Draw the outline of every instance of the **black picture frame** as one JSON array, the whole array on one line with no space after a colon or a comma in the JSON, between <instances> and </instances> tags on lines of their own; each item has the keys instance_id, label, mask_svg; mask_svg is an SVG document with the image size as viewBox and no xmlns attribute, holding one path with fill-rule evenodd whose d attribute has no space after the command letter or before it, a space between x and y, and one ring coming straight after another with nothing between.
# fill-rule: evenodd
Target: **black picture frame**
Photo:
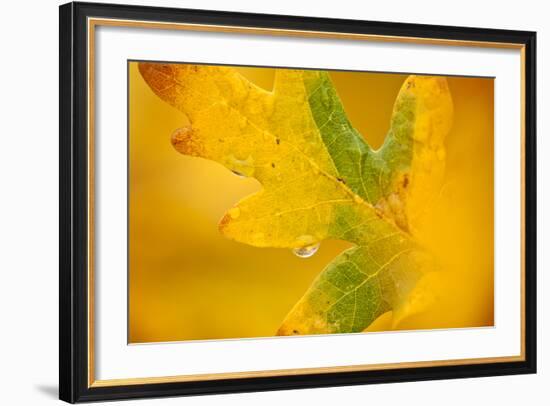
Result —
<instances>
[{"instance_id":1,"label":"black picture frame","mask_svg":"<svg viewBox=\"0 0 550 406\"><path fill-rule=\"evenodd\" d=\"M59 160L60 206L59 333L59 398L68 402L77 402L152 397L243 392L443 379L536 373L536 77L536 32L363 21L240 13L76 2L60 6L60 91L60 156ZM88 281L86 276L88 260L88 234L87 213L89 202L87 187L87 126L88 122L87 93L87 17L96 17L168 22L348 33L465 41L477 41L518 44L524 46L524 103L525 190L524 203L524 273L524 338L525 357L522 361L364 371L230 379L189 382L157 383L115 386L90 387L88 377Z\"/></svg>"}]
</instances>

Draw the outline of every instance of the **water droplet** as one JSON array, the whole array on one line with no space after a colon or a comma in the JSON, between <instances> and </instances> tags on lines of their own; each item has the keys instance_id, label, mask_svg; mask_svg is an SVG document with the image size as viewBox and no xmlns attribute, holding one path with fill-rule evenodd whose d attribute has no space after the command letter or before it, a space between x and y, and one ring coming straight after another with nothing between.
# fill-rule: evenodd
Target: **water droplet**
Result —
<instances>
[{"instance_id":1,"label":"water droplet","mask_svg":"<svg viewBox=\"0 0 550 406\"><path fill-rule=\"evenodd\" d=\"M318 250L320 246L320 242L316 244L310 245L297 248L295 248L292 250L295 255L301 258L308 258L314 255Z\"/></svg>"},{"instance_id":2,"label":"water droplet","mask_svg":"<svg viewBox=\"0 0 550 406\"><path fill-rule=\"evenodd\" d=\"M223 164L230 169L236 175L240 177L253 177L255 169L253 157L249 156L245 159L246 158L238 158L231 154L227 156L227 162Z\"/></svg>"},{"instance_id":3,"label":"water droplet","mask_svg":"<svg viewBox=\"0 0 550 406\"><path fill-rule=\"evenodd\" d=\"M242 173L235 170L231 170L232 173L241 178L245 178L246 176Z\"/></svg>"}]
</instances>

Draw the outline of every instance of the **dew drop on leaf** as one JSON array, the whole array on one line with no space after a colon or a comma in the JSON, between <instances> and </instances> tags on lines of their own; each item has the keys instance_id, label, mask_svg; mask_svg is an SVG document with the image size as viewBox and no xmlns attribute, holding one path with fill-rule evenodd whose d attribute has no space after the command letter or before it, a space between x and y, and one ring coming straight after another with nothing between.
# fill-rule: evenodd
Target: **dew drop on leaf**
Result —
<instances>
[{"instance_id":1,"label":"dew drop on leaf","mask_svg":"<svg viewBox=\"0 0 550 406\"><path fill-rule=\"evenodd\" d=\"M302 247L296 248L292 250L295 255L301 258L308 258L314 255L318 250L320 246L320 242L316 244L310 245Z\"/></svg>"}]
</instances>

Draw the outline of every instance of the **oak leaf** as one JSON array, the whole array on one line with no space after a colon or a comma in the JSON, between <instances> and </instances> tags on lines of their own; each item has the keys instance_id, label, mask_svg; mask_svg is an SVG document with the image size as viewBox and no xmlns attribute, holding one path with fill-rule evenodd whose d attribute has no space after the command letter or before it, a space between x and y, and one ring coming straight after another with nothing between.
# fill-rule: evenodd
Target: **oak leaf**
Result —
<instances>
[{"instance_id":1,"label":"oak leaf","mask_svg":"<svg viewBox=\"0 0 550 406\"><path fill-rule=\"evenodd\" d=\"M415 226L428 201L439 189L444 176L445 158L444 138L450 129L453 112L451 96L445 78L411 75L404 82L396 99L388 133L381 148L374 151L350 123L327 71L277 69L273 91L262 90L229 67L144 62L139 64L140 73L156 95L188 116L190 124L174 132L171 143L182 154L200 157L219 162L233 172L257 179L263 186L262 190L245 198L227 212L219 224L219 230L228 238L257 247L273 247L293 249L304 254L314 251L317 244L328 239L344 240L354 244L326 266L287 316L278 331L278 335L361 332L383 313L391 310L398 312L419 280L432 266L431 257L415 239Z\"/></svg>"}]
</instances>

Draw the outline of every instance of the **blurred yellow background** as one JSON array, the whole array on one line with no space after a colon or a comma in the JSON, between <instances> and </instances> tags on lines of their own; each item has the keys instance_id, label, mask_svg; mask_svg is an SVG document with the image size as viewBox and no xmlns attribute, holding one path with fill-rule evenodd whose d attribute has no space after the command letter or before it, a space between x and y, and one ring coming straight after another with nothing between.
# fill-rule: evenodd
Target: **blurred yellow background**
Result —
<instances>
[{"instance_id":1,"label":"blurred yellow background","mask_svg":"<svg viewBox=\"0 0 550 406\"><path fill-rule=\"evenodd\" d=\"M334 257L350 245L340 241L324 241L316 255L307 259L298 258L288 250L256 248L228 240L218 233L217 224L222 215L240 199L260 189L259 183L253 179L239 178L218 163L178 154L169 141L172 132L188 122L186 117L154 95L139 74L136 63L130 62L129 67L129 337L130 343L273 336L287 313L307 289L314 278ZM443 269L429 281L429 293L411 304L412 314L393 326L391 314L382 315L367 331L492 326L493 320L493 79L448 77L455 110L453 129L447 139L447 163L446 180L440 196L427 213L418 238L434 253ZM381 145L387 131L395 97L407 75L358 72L331 72L331 76L351 121L374 149ZM266 89L271 89L275 70L267 68L237 68L244 76Z\"/></svg>"}]
</instances>

